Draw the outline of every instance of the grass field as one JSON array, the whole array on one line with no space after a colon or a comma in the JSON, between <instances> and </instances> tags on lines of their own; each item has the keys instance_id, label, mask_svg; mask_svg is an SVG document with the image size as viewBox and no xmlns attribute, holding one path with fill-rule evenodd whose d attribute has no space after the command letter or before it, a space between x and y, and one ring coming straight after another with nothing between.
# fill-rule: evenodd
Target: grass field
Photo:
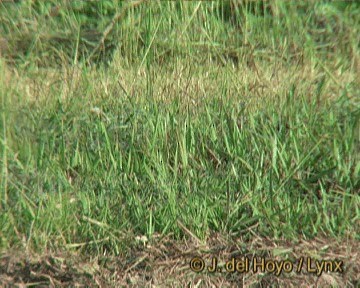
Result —
<instances>
[{"instance_id":1,"label":"grass field","mask_svg":"<svg viewBox=\"0 0 360 288\"><path fill-rule=\"evenodd\" d=\"M162 1L4 1L0 2L0 245L0 286L41 287L360 287L360 123L360 5L353 1ZM237 261L256 258L269 260L264 271L250 271L230 273L226 263L235 257ZM214 257L218 259L220 272L210 273ZM277 274L272 262L288 264ZM321 271L320 261L327 261L329 271Z\"/></svg>"}]
</instances>

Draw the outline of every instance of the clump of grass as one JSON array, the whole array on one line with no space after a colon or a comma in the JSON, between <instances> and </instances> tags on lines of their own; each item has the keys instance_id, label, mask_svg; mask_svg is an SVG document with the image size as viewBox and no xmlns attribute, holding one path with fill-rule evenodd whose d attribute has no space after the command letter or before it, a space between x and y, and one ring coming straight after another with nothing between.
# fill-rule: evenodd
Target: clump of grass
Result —
<instances>
[{"instance_id":1,"label":"clump of grass","mask_svg":"<svg viewBox=\"0 0 360 288\"><path fill-rule=\"evenodd\" d=\"M1 210L0 219L1 247L7 249L21 245L29 249L83 248L90 252L118 254L131 245L129 241L139 235L171 234L177 239L190 232L196 238L204 239L214 231L235 237L251 238L254 234L264 237L295 239L325 234L334 237L359 236L359 110L357 100L356 64L359 60L356 34L359 30L353 8L358 9L357 5L339 8L334 4L323 2L301 4L276 1L261 8L247 1L238 3L193 2L139 3L127 6L115 1L80 3L59 6L60 12L52 17L50 2L21 1L16 7L1 3L12 18L0 12L1 27L10 45L25 44L21 53L4 55L8 61L11 57L16 61L0 67L12 77L1 77ZM92 67L92 57L100 39L116 46L107 66ZM89 29L95 29L99 37L90 41L81 37ZM65 46L53 39L67 38ZM102 21L93 22L94 10ZM65 31L63 35L52 36L60 31Z\"/></svg>"},{"instance_id":2,"label":"clump of grass","mask_svg":"<svg viewBox=\"0 0 360 288\"><path fill-rule=\"evenodd\" d=\"M9 246L19 242L18 235L27 235L29 242L33 236L36 244L74 243L90 241L95 247L117 252L125 231L138 235L151 235L156 232L173 233L181 238L182 232L176 224L179 220L201 239L211 231L222 231L237 236L246 234L249 228L263 236L296 238L300 233L310 238L321 233L338 236L356 232L359 181L358 142L355 129L359 119L359 111L350 105L340 110L335 104L320 106L290 92L285 102L279 103L280 111L271 107L254 113L241 110L234 101L225 102L220 98L203 104L202 113L190 114L188 109L181 109L178 103L160 105L150 102L133 107L127 99L120 100L107 109L108 100L102 100L102 108L90 110L75 99L59 101L52 107L43 107L12 113L13 120L6 123L6 139L3 135L3 168L6 185L3 189L2 227Z\"/></svg>"},{"instance_id":3,"label":"clump of grass","mask_svg":"<svg viewBox=\"0 0 360 288\"><path fill-rule=\"evenodd\" d=\"M164 3L139 1L132 3L114 0L115 1L62 1L20 1L16 4L2 3L1 24L2 37L8 41L7 56L28 66L33 59L38 65L49 66L50 64L75 63L79 60L93 62L111 61L114 51L119 50L125 59L133 63L151 56L155 62L171 61L180 56L190 56L199 63L210 60L221 63L230 59L236 62L243 61L251 62L258 58L296 59L305 52L309 57L320 56L323 60L330 56L343 62L343 65L348 65L347 60L356 57L357 43L356 37L358 25L356 16L360 6L351 2L342 4L322 2L308 2L304 3L276 1L269 3L256 3L252 1L190 2L170 2Z\"/></svg>"}]
</instances>

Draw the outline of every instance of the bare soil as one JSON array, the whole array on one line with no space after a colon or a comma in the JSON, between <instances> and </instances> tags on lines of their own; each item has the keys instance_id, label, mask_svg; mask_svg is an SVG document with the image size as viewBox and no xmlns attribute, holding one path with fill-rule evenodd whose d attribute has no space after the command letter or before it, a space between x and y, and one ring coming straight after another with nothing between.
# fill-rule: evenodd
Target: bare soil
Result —
<instances>
[{"instance_id":1,"label":"bare soil","mask_svg":"<svg viewBox=\"0 0 360 288\"><path fill-rule=\"evenodd\" d=\"M51 252L40 255L16 252L10 252L2 253L0 257L0 287L138 287L268 287L272 285L280 287L360 287L360 268L359 241L350 239L339 242L325 237L309 240L301 239L297 243L286 241L266 239L255 237L251 242L240 239L228 241L219 235L213 235L203 244L197 239L175 241L170 238L155 237L149 242L138 243L123 256L108 256L92 258L81 253L71 252ZM239 271L230 272L225 269L234 269L228 261L235 260L234 264L245 260L244 256L249 259L249 270L243 273ZM189 267L192 260L195 268L200 266L193 262L199 257L203 259L205 266L203 272L195 272ZM268 271L260 271L262 266L258 264L258 270L255 274L252 264L255 256L260 264L263 258ZM272 271L274 262L278 265L287 264L277 271L282 271L279 275ZM223 271L210 272L214 259L218 260L217 267ZM317 275L321 263L327 263L327 270ZM300 269L300 258L304 261ZM294 266L289 266L290 261Z\"/></svg>"}]
</instances>

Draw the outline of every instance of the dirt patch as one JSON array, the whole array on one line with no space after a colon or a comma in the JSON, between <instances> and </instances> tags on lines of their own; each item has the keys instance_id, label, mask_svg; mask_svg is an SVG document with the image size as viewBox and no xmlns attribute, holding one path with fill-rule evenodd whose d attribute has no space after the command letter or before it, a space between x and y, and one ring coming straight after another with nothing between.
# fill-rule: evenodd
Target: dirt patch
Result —
<instances>
[{"instance_id":1,"label":"dirt patch","mask_svg":"<svg viewBox=\"0 0 360 288\"><path fill-rule=\"evenodd\" d=\"M0 286L37 287L148 287L267 287L271 285L282 287L358 287L360 271L359 241L353 240L345 240L341 242L325 238L318 238L310 241L300 240L296 244L286 241L255 238L250 242L246 242L240 239L229 241L218 235L213 235L205 243L201 243L195 239L188 241L174 241L169 238L156 237L148 242L140 243L124 256L102 257L93 258L67 253L51 253L39 256L14 253L3 254L0 258ZM254 257L258 263L258 271L254 273ZM246 258L250 261L246 272ZM216 272L211 271L216 262ZM265 271L262 270L263 260L265 264ZM324 271L319 276L322 265ZM193 270L201 270L201 272L194 272ZM194 265L191 270L190 264Z\"/></svg>"}]
</instances>

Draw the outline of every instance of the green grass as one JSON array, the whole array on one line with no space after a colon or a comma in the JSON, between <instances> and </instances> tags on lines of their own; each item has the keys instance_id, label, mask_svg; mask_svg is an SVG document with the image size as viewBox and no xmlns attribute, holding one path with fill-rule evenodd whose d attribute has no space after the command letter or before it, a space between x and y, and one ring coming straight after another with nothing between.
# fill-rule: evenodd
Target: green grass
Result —
<instances>
[{"instance_id":1,"label":"green grass","mask_svg":"<svg viewBox=\"0 0 360 288\"><path fill-rule=\"evenodd\" d=\"M320 235L341 239L349 236L359 241L360 199L359 81L359 4L322 1L299 2L275 1L263 8L258 2L242 2L230 10L230 3L208 2L158 2L134 4L112 1L89 3L77 1L62 8L57 16L47 16L54 1L22 1L18 3L0 3L0 29L10 48L2 52L0 80L1 114L1 180L0 247L5 250L21 247L36 251L51 249L78 249L93 254L121 254L138 235L171 234L177 240L185 236L179 221L198 239L205 239L213 232L250 240L254 235L276 239L311 239ZM85 32L91 29L101 31L92 38ZM102 36L107 53L98 49Z\"/></svg>"}]
</instances>

